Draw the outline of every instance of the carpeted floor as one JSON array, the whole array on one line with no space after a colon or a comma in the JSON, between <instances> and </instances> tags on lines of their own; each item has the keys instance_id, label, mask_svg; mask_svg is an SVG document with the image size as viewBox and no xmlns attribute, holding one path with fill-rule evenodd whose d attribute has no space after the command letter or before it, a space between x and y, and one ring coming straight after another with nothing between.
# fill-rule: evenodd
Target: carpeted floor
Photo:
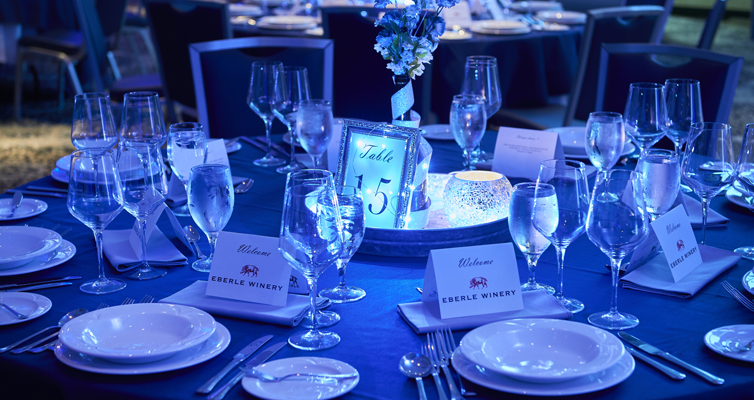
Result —
<instances>
[{"instance_id":1,"label":"carpeted floor","mask_svg":"<svg viewBox=\"0 0 754 400\"><path fill-rule=\"evenodd\" d=\"M31 74L26 74L24 84L23 122L17 124L13 119L13 90L14 66L0 64L0 194L8 189L49 174L54 167L55 161L73 150L70 140L70 126L73 104L72 97L68 96L62 109L58 108L57 93L57 69L56 64L42 61L34 62L40 79L40 90L35 93ZM746 124L754 121L754 41L749 39L749 18L731 17L723 21L716 36L712 51L744 57L744 66L736 93L732 112L729 121L733 128L737 151ZM703 18L672 15L669 20L664 37L664 43L695 46L704 24ZM156 72L155 64L147 57L134 57L131 45L135 43L137 54L146 54L138 39L132 41L122 38L115 55L123 76L139 74L145 69L147 73ZM142 60L145 65L139 66L136 60Z\"/></svg>"}]
</instances>

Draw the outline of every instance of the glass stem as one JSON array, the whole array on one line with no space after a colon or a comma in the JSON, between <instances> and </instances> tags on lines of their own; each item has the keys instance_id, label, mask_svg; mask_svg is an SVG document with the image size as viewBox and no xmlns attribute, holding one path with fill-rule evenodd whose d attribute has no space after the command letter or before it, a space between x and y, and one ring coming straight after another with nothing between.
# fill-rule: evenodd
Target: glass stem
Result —
<instances>
[{"instance_id":1,"label":"glass stem","mask_svg":"<svg viewBox=\"0 0 754 400\"><path fill-rule=\"evenodd\" d=\"M345 289L346 287L345 281L345 277L346 267L349 260L345 260L341 259L337 261L337 268L339 277L339 281L338 288Z\"/></svg>"},{"instance_id":2,"label":"glass stem","mask_svg":"<svg viewBox=\"0 0 754 400\"><path fill-rule=\"evenodd\" d=\"M272 125L274 121L274 118L265 118L264 120L266 137L267 145L267 149L266 153L265 158L270 158L272 157L271 152L271 133Z\"/></svg>"},{"instance_id":3,"label":"glass stem","mask_svg":"<svg viewBox=\"0 0 754 400\"><path fill-rule=\"evenodd\" d=\"M464 149L464 153L466 168L466 170L472 170L474 169L471 162L471 158L473 149L472 150L466 149Z\"/></svg>"},{"instance_id":4,"label":"glass stem","mask_svg":"<svg viewBox=\"0 0 754 400\"><path fill-rule=\"evenodd\" d=\"M293 166L296 164L295 153L295 144L296 142L294 134L292 129L289 125L288 130L288 131L291 143L291 154L290 152L291 158L290 165Z\"/></svg>"},{"instance_id":5,"label":"glass stem","mask_svg":"<svg viewBox=\"0 0 754 400\"><path fill-rule=\"evenodd\" d=\"M102 246L102 230L94 230L95 241L97 250L98 264L98 281L104 282L108 279L105 277L104 268Z\"/></svg>"},{"instance_id":6,"label":"glass stem","mask_svg":"<svg viewBox=\"0 0 754 400\"><path fill-rule=\"evenodd\" d=\"M556 246L556 250L558 267L558 287L555 295L556 299L561 301L564 299L563 288L564 262L564 258L566 250L566 247Z\"/></svg>"},{"instance_id":7,"label":"glass stem","mask_svg":"<svg viewBox=\"0 0 754 400\"><path fill-rule=\"evenodd\" d=\"M535 256L525 255L527 262L529 273L529 278L527 284L531 286L536 285L535 274L535 269L537 264L538 258L538 256Z\"/></svg>"},{"instance_id":8,"label":"glass stem","mask_svg":"<svg viewBox=\"0 0 754 400\"><path fill-rule=\"evenodd\" d=\"M706 197L702 196L701 198L702 208L702 239L700 243L698 243L703 245L705 244L706 236L706 228L709 209L709 201Z\"/></svg>"},{"instance_id":9,"label":"glass stem","mask_svg":"<svg viewBox=\"0 0 754 400\"><path fill-rule=\"evenodd\" d=\"M139 219L138 221L141 232L141 237L142 251L141 258L142 264L141 266L142 270L149 268L147 260L147 242L148 238L146 237L147 227L146 225L147 221L146 219Z\"/></svg>"},{"instance_id":10,"label":"glass stem","mask_svg":"<svg viewBox=\"0 0 754 400\"><path fill-rule=\"evenodd\" d=\"M313 168L316 169L317 169L319 162L320 157L317 157L313 155L311 157L313 161Z\"/></svg>"},{"instance_id":11,"label":"glass stem","mask_svg":"<svg viewBox=\"0 0 754 400\"><path fill-rule=\"evenodd\" d=\"M619 272L622 258L615 259L611 258L612 287L613 292L611 302L610 314L618 314L617 304L617 300L619 277Z\"/></svg>"},{"instance_id":12,"label":"glass stem","mask_svg":"<svg viewBox=\"0 0 754 400\"><path fill-rule=\"evenodd\" d=\"M210 247L210 253L208 257L209 260L213 260L213 258L217 241L219 234L220 233L213 233L209 235L208 236L208 240Z\"/></svg>"},{"instance_id":13,"label":"glass stem","mask_svg":"<svg viewBox=\"0 0 754 400\"><path fill-rule=\"evenodd\" d=\"M306 277L309 290L310 305L312 320L312 330L317 334L319 333L317 325L316 314L317 310L316 306L317 286L317 282L315 278Z\"/></svg>"}]
</instances>

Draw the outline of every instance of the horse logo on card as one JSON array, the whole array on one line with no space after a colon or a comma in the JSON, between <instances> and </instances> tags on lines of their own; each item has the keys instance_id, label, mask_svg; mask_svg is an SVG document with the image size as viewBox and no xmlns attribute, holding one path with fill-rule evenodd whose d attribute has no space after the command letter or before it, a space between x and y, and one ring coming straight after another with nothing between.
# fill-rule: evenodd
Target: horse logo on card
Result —
<instances>
[{"instance_id":1,"label":"horse logo on card","mask_svg":"<svg viewBox=\"0 0 754 400\"><path fill-rule=\"evenodd\" d=\"M298 288L299 288L298 280L296 276L291 275L289 281L289 287Z\"/></svg>"},{"instance_id":2,"label":"horse logo on card","mask_svg":"<svg viewBox=\"0 0 754 400\"><path fill-rule=\"evenodd\" d=\"M677 250L680 251L685 249L685 246L683 240L678 240L676 244L677 246Z\"/></svg>"},{"instance_id":3,"label":"horse logo on card","mask_svg":"<svg viewBox=\"0 0 754 400\"><path fill-rule=\"evenodd\" d=\"M470 289L485 288L487 287L487 279L483 277L476 277L471 279L470 284Z\"/></svg>"},{"instance_id":4,"label":"horse logo on card","mask_svg":"<svg viewBox=\"0 0 754 400\"><path fill-rule=\"evenodd\" d=\"M259 268L253 265L246 265L244 266L243 266L241 271L241 275L252 276L250 277L254 277L258 276Z\"/></svg>"}]
</instances>

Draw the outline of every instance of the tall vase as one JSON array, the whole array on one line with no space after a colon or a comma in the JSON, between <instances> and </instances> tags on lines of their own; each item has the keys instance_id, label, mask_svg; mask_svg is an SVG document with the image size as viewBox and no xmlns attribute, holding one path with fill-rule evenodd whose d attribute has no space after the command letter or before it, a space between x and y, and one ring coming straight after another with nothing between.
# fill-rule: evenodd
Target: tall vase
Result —
<instances>
[{"instance_id":1,"label":"tall vase","mask_svg":"<svg viewBox=\"0 0 754 400\"><path fill-rule=\"evenodd\" d=\"M411 108L414 102L413 93L409 76L404 74L404 75L393 75L394 89L394 94L391 99L392 107L392 114L393 120L402 121L411 121Z\"/></svg>"}]
</instances>

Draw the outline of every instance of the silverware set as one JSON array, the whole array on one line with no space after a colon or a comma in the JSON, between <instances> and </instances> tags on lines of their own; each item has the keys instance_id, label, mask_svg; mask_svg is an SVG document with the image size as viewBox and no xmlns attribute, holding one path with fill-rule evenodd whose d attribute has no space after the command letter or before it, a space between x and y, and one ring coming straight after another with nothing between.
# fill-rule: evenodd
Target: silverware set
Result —
<instances>
[{"instance_id":1,"label":"silverware set","mask_svg":"<svg viewBox=\"0 0 754 400\"><path fill-rule=\"evenodd\" d=\"M420 354L411 354L403 357L400 364L401 372L408 377L416 378L419 389L420 398L426 398L423 385L422 377L432 375L437 388L439 400L463 400L464 396L475 397L476 393L465 390L460 374L458 378L458 387L450 369L450 361L453 353L457 348L452 332L449 328L445 328L426 335L427 342L422 345ZM447 382L444 386L440 373L441 369ZM446 384L450 394L450 398L446 393L445 388Z\"/></svg>"},{"instance_id":2,"label":"silverware set","mask_svg":"<svg viewBox=\"0 0 754 400\"><path fill-rule=\"evenodd\" d=\"M739 291L735 288L727 281L723 281L721 284L726 291L735 299L739 301L742 305L750 311L754 312L754 303L746 297Z\"/></svg>"},{"instance_id":3,"label":"silverware set","mask_svg":"<svg viewBox=\"0 0 754 400\"><path fill-rule=\"evenodd\" d=\"M242 367L238 371L228 382L218 388L207 397L208 400L222 400L233 387L247 374L244 370L250 370L266 361L281 349L287 345L287 340L282 340L269 346L263 351L255 356ZM229 372L252 354L265 343L270 340L271 336L266 336L251 343L240 352L235 355L233 361L229 364L214 377L209 381L197 389L197 393L208 393L214 385L215 385ZM248 349L252 350L245 354Z\"/></svg>"}]
</instances>

